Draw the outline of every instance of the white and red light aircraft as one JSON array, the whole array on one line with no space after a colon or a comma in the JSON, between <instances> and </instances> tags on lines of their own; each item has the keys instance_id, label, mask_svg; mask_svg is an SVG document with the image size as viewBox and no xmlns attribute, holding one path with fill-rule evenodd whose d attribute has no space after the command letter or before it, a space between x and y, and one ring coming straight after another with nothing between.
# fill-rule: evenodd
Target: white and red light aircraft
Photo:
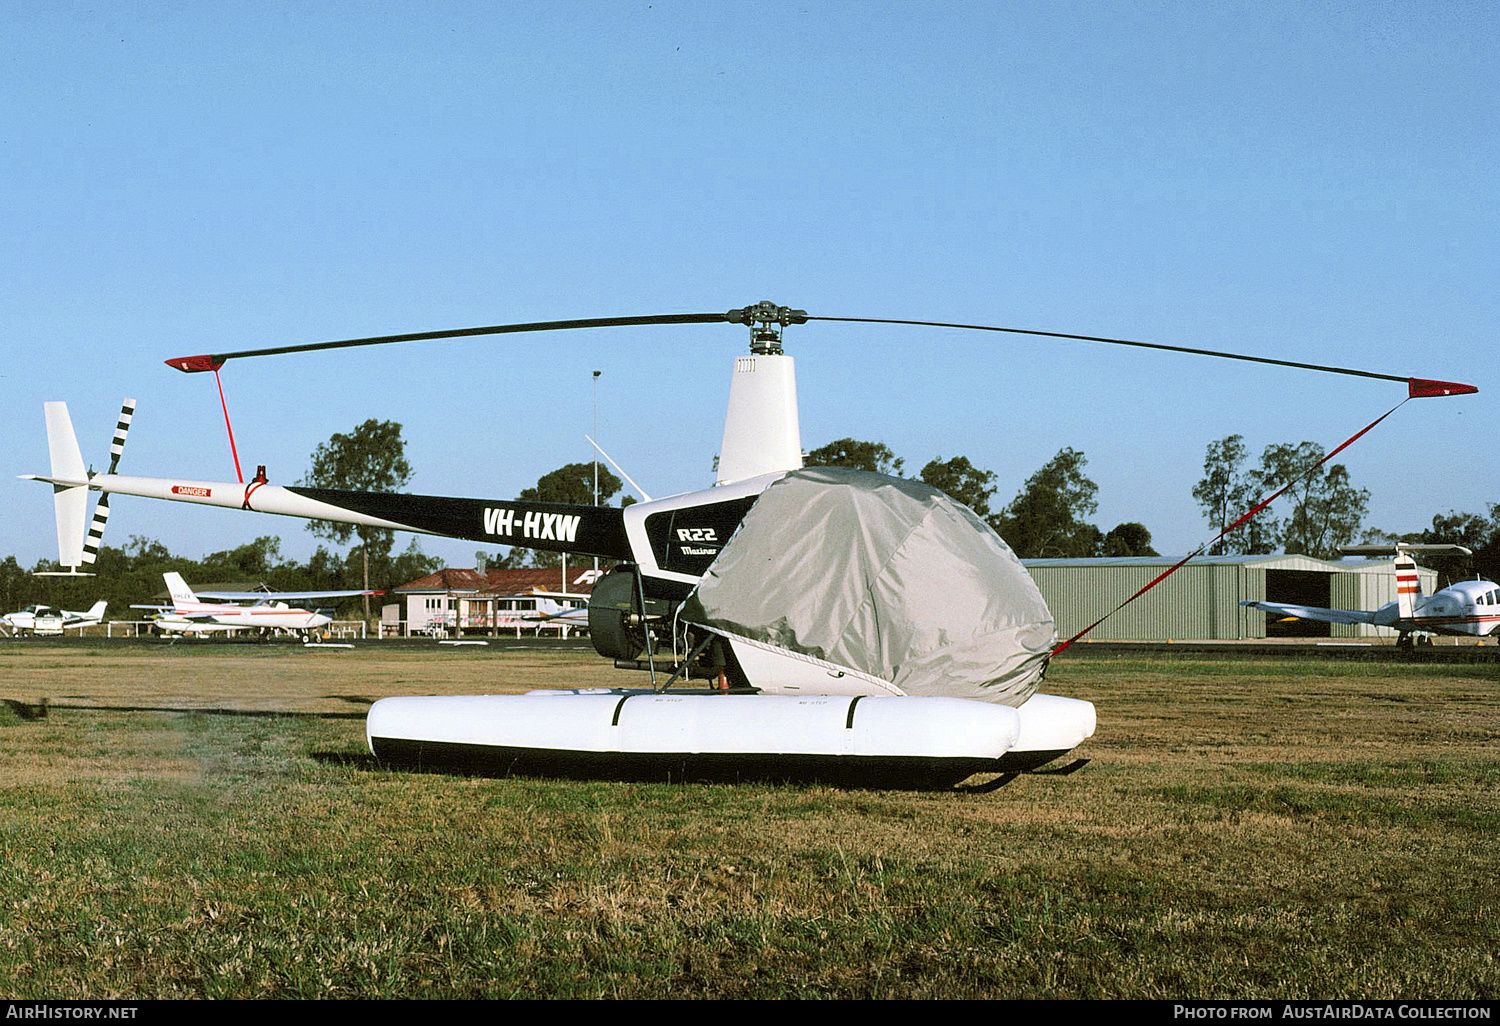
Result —
<instances>
[{"instance_id":1,"label":"white and red light aircraft","mask_svg":"<svg viewBox=\"0 0 1500 1026\"><path fill-rule=\"evenodd\" d=\"M1243 605L1281 616L1345 625L1364 624L1389 628L1398 632L1398 645L1406 650L1414 646L1414 636L1430 639L1433 634L1482 637L1500 632L1500 585L1486 580L1460 581L1427 595L1423 594L1414 554L1420 552L1438 552L1471 555L1471 550L1461 546L1398 543L1394 546L1348 546L1341 550L1349 555L1385 555L1394 551L1397 599L1371 611L1344 610L1251 600L1242 601Z\"/></svg>"},{"instance_id":2,"label":"white and red light aircraft","mask_svg":"<svg viewBox=\"0 0 1500 1026\"><path fill-rule=\"evenodd\" d=\"M254 630L264 634L279 632L300 633L306 638L333 621L326 613L292 606L287 603L309 599L360 596L379 592L357 590L310 592L215 592L195 593L175 571L163 574L173 604L169 607L151 606L132 606L136 608L159 610L153 621L165 633L197 634L243 630Z\"/></svg>"},{"instance_id":3,"label":"white and red light aircraft","mask_svg":"<svg viewBox=\"0 0 1500 1026\"><path fill-rule=\"evenodd\" d=\"M25 634L54 635L61 634L67 628L94 626L102 622L107 602L101 599L85 612L77 612L58 609L45 604L33 604L20 611L7 614L0 618L13 634L21 635Z\"/></svg>"},{"instance_id":4,"label":"white and red light aircraft","mask_svg":"<svg viewBox=\"0 0 1500 1026\"><path fill-rule=\"evenodd\" d=\"M588 629L588 596L538 591L531 593L537 596L535 611L523 615L522 619L544 625Z\"/></svg>"}]
</instances>

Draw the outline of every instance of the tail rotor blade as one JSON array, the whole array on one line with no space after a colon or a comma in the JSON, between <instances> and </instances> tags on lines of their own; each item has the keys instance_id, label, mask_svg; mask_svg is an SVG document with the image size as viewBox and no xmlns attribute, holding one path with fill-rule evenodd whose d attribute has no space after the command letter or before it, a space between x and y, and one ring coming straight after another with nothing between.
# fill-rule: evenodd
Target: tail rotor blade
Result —
<instances>
[{"instance_id":1,"label":"tail rotor blade","mask_svg":"<svg viewBox=\"0 0 1500 1026\"><path fill-rule=\"evenodd\" d=\"M82 552L82 565L94 565L102 543L102 538L110 512L108 492L102 492L96 505L90 526L85 537ZM111 456L108 473L113 476L117 471L132 420L136 402L133 398L127 398L123 401L110 449Z\"/></svg>"},{"instance_id":2,"label":"tail rotor blade","mask_svg":"<svg viewBox=\"0 0 1500 1026\"><path fill-rule=\"evenodd\" d=\"M109 515L109 493L101 493L95 508L91 523L84 540L82 552L82 565L88 566L95 563L102 541L102 537Z\"/></svg>"}]
</instances>

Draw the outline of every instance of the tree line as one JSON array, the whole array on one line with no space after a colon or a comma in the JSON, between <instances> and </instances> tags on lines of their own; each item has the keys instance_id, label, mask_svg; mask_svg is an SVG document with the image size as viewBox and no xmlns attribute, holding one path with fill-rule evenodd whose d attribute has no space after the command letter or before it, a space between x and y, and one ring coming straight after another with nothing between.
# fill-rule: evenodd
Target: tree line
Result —
<instances>
[{"instance_id":1,"label":"tree line","mask_svg":"<svg viewBox=\"0 0 1500 1026\"><path fill-rule=\"evenodd\" d=\"M991 503L998 489L996 473L974 466L967 457L935 458L922 467L915 477L969 507L998 533L1020 558L1077 558L1099 556L1156 556L1149 531L1142 523L1122 523L1105 532L1088 520L1097 510L1098 485L1083 473L1087 460L1083 453L1065 447L1030 477L1009 504L994 510ZM901 477L906 464L884 444L843 438L806 453L806 466L842 466Z\"/></svg>"},{"instance_id":2,"label":"tree line","mask_svg":"<svg viewBox=\"0 0 1500 1026\"><path fill-rule=\"evenodd\" d=\"M1302 554L1325 559L1338 559L1340 545L1409 542L1462 545L1474 551L1473 558L1428 555L1424 561L1459 578L1473 573L1500 580L1500 504L1490 504L1487 514L1451 511L1433 516L1430 528L1401 535L1365 525L1371 493L1354 483L1346 465L1328 462L1326 449L1314 442L1268 444L1253 463L1243 436L1236 434L1207 444L1202 478L1191 491L1213 533L1222 533L1262 500L1287 485L1281 498L1211 544L1209 554ZM1008 505L995 509L996 474L975 466L966 457L934 458L915 476L965 504L988 523L1021 558L1038 558L1155 555L1150 532L1141 522L1120 523L1106 532L1089 521L1097 509L1097 486L1086 474L1084 453L1065 447L1027 479ZM906 462L882 443L842 438L807 453L807 465L842 466L902 477Z\"/></svg>"},{"instance_id":3,"label":"tree line","mask_svg":"<svg viewBox=\"0 0 1500 1026\"><path fill-rule=\"evenodd\" d=\"M1411 543L1461 545L1473 551L1473 557L1424 555L1424 561L1459 578L1473 572L1491 580L1500 576L1500 504L1489 504L1487 514L1453 511L1433 515L1430 528L1401 534L1365 525L1371 492L1354 484L1346 465L1326 462L1328 455L1322 446L1312 442L1268 444L1256 462L1252 462L1243 436L1235 434L1207 445L1202 476L1192 493L1213 531L1222 532L1262 499L1289 485L1279 507L1268 507L1214 543L1212 554L1256 554L1282 552L1334 560L1343 545Z\"/></svg>"}]
</instances>

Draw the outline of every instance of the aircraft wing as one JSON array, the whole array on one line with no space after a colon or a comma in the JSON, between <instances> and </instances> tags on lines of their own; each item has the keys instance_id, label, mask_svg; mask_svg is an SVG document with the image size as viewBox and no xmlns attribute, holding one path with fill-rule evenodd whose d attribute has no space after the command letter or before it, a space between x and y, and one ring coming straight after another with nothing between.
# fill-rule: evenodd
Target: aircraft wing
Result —
<instances>
[{"instance_id":1,"label":"aircraft wing","mask_svg":"<svg viewBox=\"0 0 1500 1026\"><path fill-rule=\"evenodd\" d=\"M367 595L381 595L383 590L354 590L272 592L261 591L241 592L221 592L195 591L197 597L227 601L244 601L259 602L351 597Z\"/></svg>"},{"instance_id":2,"label":"aircraft wing","mask_svg":"<svg viewBox=\"0 0 1500 1026\"><path fill-rule=\"evenodd\" d=\"M1342 624L1375 624L1374 612L1362 611L1340 610L1279 603L1245 600L1240 605L1256 608L1280 616Z\"/></svg>"},{"instance_id":3,"label":"aircraft wing","mask_svg":"<svg viewBox=\"0 0 1500 1026\"><path fill-rule=\"evenodd\" d=\"M522 617L524 619L545 623L561 624L571 626L588 627L588 611L586 607L577 607L556 613Z\"/></svg>"}]
</instances>

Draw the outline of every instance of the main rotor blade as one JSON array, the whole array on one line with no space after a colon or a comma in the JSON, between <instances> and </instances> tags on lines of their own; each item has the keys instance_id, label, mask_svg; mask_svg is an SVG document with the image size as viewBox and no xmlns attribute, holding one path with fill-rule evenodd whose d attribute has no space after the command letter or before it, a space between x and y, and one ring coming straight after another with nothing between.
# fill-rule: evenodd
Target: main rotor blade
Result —
<instances>
[{"instance_id":1,"label":"main rotor blade","mask_svg":"<svg viewBox=\"0 0 1500 1026\"><path fill-rule=\"evenodd\" d=\"M728 323L740 310L726 313L676 314L578 319L510 324L381 336L172 358L165 361L168 365L187 373L217 370L228 360L247 357L275 355L416 341L448 339L499 334L592 328L650 325L713 323Z\"/></svg>"},{"instance_id":2,"label":"main rotor blade","mask_svg":"<svg viewBox=\"0 0 1500 1026\"><path fill-rule=\"evenodd\" d=\"M1109 344L1258 363L1321 372L1407 383L1410 397L1470 394L1478 391L1476 386L1453 382L1393 375L1349 368L1126 339L988 325L902 319L819 316L766 302L724 312L613 317L532 322L381 336L173 358L165 361L168 365L185 372L215 371L230 359L419 341L529 332L631 326L725 323L786 326L810 321L902 325L1004 333Z\"/></svg>"},{"instance_id":3,"label":"main rotor blade","mask_svg":"<svg viewBox=\"0 0 1500 1026\"><path fill-rule=\"evenodd\" d=\"M1006 333L1119 345L1156 350L1237 360L1292 368L1407 383L1410 397L1421 397L1477 393L1478 387L1461 383L1386 374L1342 367L1315 364L1213 350L1186 347L1132 340L1028 329L959 323L896 319L822 316L810 315L806 319L812 321L904 325Z\"/></svg>"}]
</instances>

